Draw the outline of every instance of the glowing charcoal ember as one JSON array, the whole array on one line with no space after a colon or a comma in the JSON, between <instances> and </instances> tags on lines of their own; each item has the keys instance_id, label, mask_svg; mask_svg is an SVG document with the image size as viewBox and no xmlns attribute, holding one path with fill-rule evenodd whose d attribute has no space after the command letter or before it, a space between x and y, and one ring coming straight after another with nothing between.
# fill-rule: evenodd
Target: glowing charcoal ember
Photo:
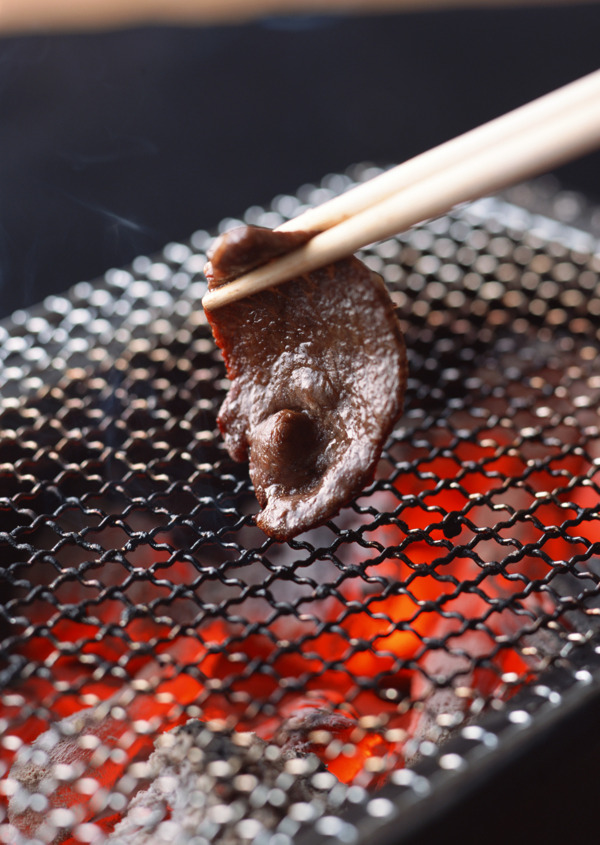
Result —
<instances>
[{"instance_id":1,"label":"glowing charcoal ember","mask_svg":"<svg viewBox=\"0 0 600 845\"><path fill-rule=\"evenodd\" d=\"M275 736L285 755L295 755L301 757L314 753L341 782L373 787L375 781L379 778L368 771L368 762L374 758L381 760L390 755L391 744L385 741L380 734L361 729L357 711L348 705L342 709L339 705L333 709L327 697L336 698L323 693L321 707L317 699L300 699L289 704L285 711L285 718Z\"/></svg>"},{"instance_id":2,"label":"glowing charcoal ember","mask_svg":"<svg viewBox=\"0 0 600 845\"><path fill-rule=\"evenodd\" d=\"M137 668L133 694L114 693L114 682L82 678L82 663L60 647L60 642L80 641L83 655L114 663L122 659L126 641L103 637L97 624L61 621L55 625L53 645L40 638L23 646L38 651L75 692L56 697L55 709L66 716L19 753L11 775L20 784L9 809L13 825L32 834L45 822L34 796L43 791L49 808L69 810L78 823L94 822L109 831L119 819L100 798L92 800L80 783L111 789L151 750L154 738L186 720L186 707L200 705L204 719L235 719L238 729L248 731L294 755L313 753L339 781L374 788L395 768L418 752L420 742L443 737L445 726L466 718L472 697L506 695L502 678L507 672L524 681L536 669L507 646L499 649L493 637L523 631L523 611L533 614L535 608L526 588L531 579L543 577L548 562L524 552L499 568L489 565L497 549L486 537L488 527L501 528L505 510L509 551L526 547L530 536L540 548L555 541L544 527L555 518L560 502L540 500L533 520L522 524L510 518L521 498L533 495L524 487L507 495L498 477L508 471L530 480L531 491L549 479L529 469L511 452L505 433L492 431L465 456L454 487L442 487L439 482L452 478L457 466L441 452L417 458L418 472L395 479L402 498L387 494L398 506L397 515L368 535L386 554L370 560L360 547L352 547L360 577L346 578L320 604L320 623L293 616L278 621L278 631L295 641L294 647L280 648L278 638L262 633L244 633L233 623L217 618L173 639L168 626L141 617L126 623L130 639L154 645L129 663ZM46 680L30 679L22 689L33 700L53 688ZM132 806L124 824L130 832L140 824L144 799ZM91 692L104 701L95 707L69 716ZM52 772L58 758L70 776L52 789ZM306 698L282 690L287 683L296 684L301 678ZM276 715L263 716L260 705L276 701ZM135 836L145 836L157 819L148 817ZM146 602L159 587L148 581L144 586ZM486 630L468 630L471 619L482 620ZM95 611L113 619L112 605ZM445 644L440 651L428 652L432 641ZM260 618L261 604L244 613ZM472 696L456 695L456 688L472 689ZM560 467L560 473L578 469L572 462ZM497 602L507 595L513 599L510 608ZM500 522L494 506L502 505ZM129 730L134 723L145 731Z\"/></svg>"},{"instance_id":3,"label":"glowing charcoal ember","mask_svg":"<svg viewBox=\"0 0 600 845\"><path fill-rule=\"evenodd\" d=\"M129 690L122 690L95 707L79 711L55 723L17 754L10 773L18 788L9 805L9 819L18 830L32 837L43 826L47 809L69 809L79 824L106 815L105 808L98 807L81 788L82 782L88 781L104 791L114 787L118 780L126 775L132 762L150 752L155 734L185 720L185 705L197 700L203 692L203 686L183 669L192 660L200 664L207 651L196 642L182 638L173 647L171 657L175 664L164 666L155 661L146 665ZM36 809L35 796L41 793L47 798L41 812Z\"/></svg>"},{"instance_id":4,"label":"glowing charcoal ember","mask_svg":"<svg viewBox=\"0 0 600 845\"><path fill-rule=\"evenodd\" d=\"M395 483L398 489L408 495L397 509L398 524L406 531L407 537L397 550L413 567L417 567L423 548L425 559L439 557L435 568L441 578L453 579L456 586L471 582L488 601L515 596L514 608L523 607L551 614L553 599L545 592L531 587L550 577L555 561L569 559L576 550L575 542L570 545L564 524L567 514L564 506L572 496L572 478L583 471L582 454L562 454L566 446L558 441L551 446L520 438L501 428L481 430L479 441L451 444L451 434L442 430L429 432L434 449L423 457L407 455L412 471L398 476ZM444 546L447 542L472 549L470 555L449 555ZM514 615L514 631L523 625Z\"/></svg>"},{"instance_id":5,"label":"glowing charcoal ember","mask_svg":"<svg viewBox=\"0 0 600 845\"><path fill-rule=\"evenodd\" d=\"M45 833L48 813L54 810L68 810L72 821L83 823L95 815L90 795L103 788L111 788L123 773L125 764L148 744L147 738L134 735L129 723L96 710L72 715L57 723L38 737L31 746L24 746L19 753L9 775L18 786L8 805L8 818L17 830L32 838ZM61 842L68 834L59 830L51 841Z\"/></svg>"},{"instance_id":6,"label":"glowing charcoal ember","mask_svg":"<svg viewBox=\"0 0 600 845\"><path fill-rule=\"evenodd\" d=\"M410 720L406 728L407 740L403 747L402 759L407 766L418 760L421 742L439 745L445 741L456 727L465 723L474 700L487 701L497 697L508 698L524 683L535 678L543 659L541 654L535 669L511 647L499 650L492 661L488 656L494 649L495 640L489 633L467 630L446 639L446 648L442 651L431 650L420 660L417 668L411 675L410 699L413 704L410 715ZM507 689L505 679L510 674L515 680L511 689Z\"/></svg>"},{"instance_id":7,"label":"glowing charcoal ember","mask_svg":"<svg viewBox=\"0 0 600 845\"><path fill-rule=\"evenodd\" d=\"M597 527L593 484L573 485L572 478L595 478L591 465L578 455L551 454L552 472L535 444L519 442L502 428L486 427L479 441L452 444L459 461L448 454L453 437L444 429L428 431L432 447L395 444L405 466L387 490L379 492L376 505L386 520L364 534L366 542L349 544L346 557L327 572L324 560L313 563L322 580L305 579L307 587L270 577L268 586L249 576L244 598L227 605L231 571L202 595L210 608L222 602L227 614L203 617L193 626L195 606L181 605L183 621L174 637L171 623L145 611L121 620L118 603L108 597L90 605L86 621L59 619L52 623L52 641L38 634L20 647L25 658L45 661L68 691L56 693L53 679L37 677L22 681L20 693L27 703L48 699L55 717L47 723L30 721L16 732L26 743L10 773L18 786L9 810L13 825L28 833L45 832L47 809L69 812L72 825L92 823L108 833L117 825L124 842L149 842L157 824L172 820L174 798L159 797L157 781L148 786L141 761L148 757L156 739L187 720L189 706L201 712L203 720L217 719L256 736L257 747L273 746L297 758L311 753L337 782L377 789L393 770L418 758L421 742L437 742L468 717L473 702L507 697L535 675L556 644L544 645L535 632L539 614L555 615L557 595L539 589L557 561L587 549L579 534ZM196 572L172 553L152 555L138 559L152 571L130 588L144 609L187 585ZM118 678L93 669L103 665L125 667L134 681L131 693L123 695ZM281 571L294 563L293 549L273 545L269 551L286 548L288 558L274 558ZM120 788L124 805L116 814L106 796ZM352 531L361 513L345 514L340 523ZM117 587L119 573L109 567L106 582ZM100 704L82 711L82 701L95 695ZM526 657L520 650L529 643L538 657ZM11 764L15 753L2 749L3 758ZM58 757L62 779L53 783ZM273 607L286 607L286 614L273 614ZM78 600L72 584L69 601ZM343 541L334 554L342 556Z\"/></svg>"},{"instance_id":8,"label":"glowing charcoal ember","mask_svg":"<svg viewBox=\"0 0 600 845\"><path fill-rule=\"evenodd\" d=\"M462 630L463 620L485 618L491 632L511 629L511 611L495 612L487 602L502 591L495 575L484 575L484 593L464 591L464 584L481 582L481 569L471 558L455 554L445 561L449 541L425 542L416 527L414 540L393 523L378 530L377 539L397 556L364 565L365 580L349 581L340 588L349 609L340 620L338 603L324 603L326 627L301 640L294 649L280 651L272 638L254 633L239 640L222 620L206 625L201 634L156 644L155 652L169 662L149 661L138 674L136 693L128 698L114 696L102 705L57 724L18 758L13 774L22 786L43 783L46 773L22 768L50 741L51 730L67 733L52 752L69 766L83 767L77 779L94 779L106 788L114 785L140 753L150 750L152 737L185 719L185 706L201 700L204 718L236 718L241 729L259 731L261 737L299 753L310 749L340 781L374 787L388 771L403 762L402 743L386 741L383 731L362 729L361 719L384 716L383 726L402 729L414 744L432 736L440 712L447 718L464 713L468 700L456 698L451 689L441 693L420 677L459 676L462 686L472 686L490 697L498 690L505 656L502 651L490 659L495 647L492 636ZM92 820L111 826L106 812L68 784L50 795L51 806L71 808L81 822ZM313 697L303 702L291 694L280 697L277 716L270 720L248 714L248 701L269 702L285 679L302 678ZM86 760L79 744L82 737L122 750L119 765L109 758L100 763ZM386 701L377 691L378 687L403 699L423 702L423 710L413 709L400 718L392 700ZM33 830L40 816L18 812L18 798L11 809L13 823L24 830ZM434 673L426 642L434 637L447 642ZM148 723L148 736L133 736L124 744L120 741L133 721ZM453 495L436 503L443 519L456 503ZM512 669L524 678L528 671L526 664L513 661ZM360 690L361 678L373 678L373 691ZM341 696L350 695L352 703L339 710ZM71 728L77 718L87 723L77 732ZM485 672L477 662L487 654ZM120 720L110 715L121 707ZM210 690L201 680L211 679ZM463 655L454 659L453 650ZM428 529L435 532L435 520Z\"/></svg>"}]
</instances>

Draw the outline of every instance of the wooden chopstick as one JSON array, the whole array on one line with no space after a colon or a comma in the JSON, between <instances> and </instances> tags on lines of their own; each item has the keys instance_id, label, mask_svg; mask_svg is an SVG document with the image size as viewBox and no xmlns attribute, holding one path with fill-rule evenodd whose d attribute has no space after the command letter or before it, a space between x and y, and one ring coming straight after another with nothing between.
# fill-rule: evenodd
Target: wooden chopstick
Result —
<instances>
[{"instance_id":1,"label":"wooden chopstick","mask_svg":"<svg viewBox=\"0 0 600 845\"><path fill-rule=\"evenodd\" d=\"M480 152L519 133L534 127L541 122L554 118L560 113L598 97L600 90L600 71L596 71L434 148L413 158L333 199L307 211L276 228L281 231L312 230L322 231L329 228L429 176L476 153Z\"/></svg>"},{"instance_id":2,"label":"wooden chopstick","mask_svg":"<svg viewBox=\"0 0 600 845\"><path fill-rule=\"evenodd\" d=\"M475 8L486 5L501 6L514 6L515 0L353 0L352 4L345 0L88 0L79 3L72 0L1 0L0 5L0 33L4 35L18 33L60 31L87 31L146 25L188 25L237 23L282 15L364 14L408 12L454 8ZM572 0L531 0L529 3L559 5L568 3Z\"/></svg>"},{"instance_id":3,"label":"wooden chopstick","mask_svg":"<svg viewBox=\"0 0 600 845\"><path fill-rule=\"evenodd\" d=\"M206 294L202 301L205 309L213 309L283 282L348 255L369 244L389 237L422 221L445 213L457 204L478 198L545 171L600 146L600 70L410 160L340 196L285 223L279 230L322 230L302 247Z\"/></svg>"}]
</instances>

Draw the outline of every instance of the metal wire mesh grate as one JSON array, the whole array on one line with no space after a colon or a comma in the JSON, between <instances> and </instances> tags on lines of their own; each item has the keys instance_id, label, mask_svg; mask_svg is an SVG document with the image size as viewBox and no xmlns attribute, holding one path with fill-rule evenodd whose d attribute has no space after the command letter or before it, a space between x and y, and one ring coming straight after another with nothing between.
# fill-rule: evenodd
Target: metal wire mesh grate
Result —
<instances>
[{"instance_id":1,"label":"metal wire mesh grate","mask_svg":"<svg viewBox=\"0 0 600 845\"><path fill-rule=\"evenodd\" d=\"M214 424L227 382L199 304L204 288L201 272L210 235L203 231L93 285L84 283L1 326L0 475L1 602L0 607L0 842L206 843L219 842L288 843L303 833L348 842L376 834L399 812L405 792L413 800L433 790L423 764L434 759L438 774L449 776L468 764L447 742L453 735L490 749L489 714L503 714L513 724L531 719L521 697L545 703L558 693L545 682L559 665L575 685L591 679L569 655L593 638L598 614L600 530L599 340L600 262L593 238L490 199L366 250L365 261L384 276L399 309L409 350L410 377L405 414L385 450L375 482L333 521L284 545L268 539L253 524L255 505L246 469L227 458ZM359 169L247 212L246 221L272 226L371 172Z\"/></svg>"}]
</instances>

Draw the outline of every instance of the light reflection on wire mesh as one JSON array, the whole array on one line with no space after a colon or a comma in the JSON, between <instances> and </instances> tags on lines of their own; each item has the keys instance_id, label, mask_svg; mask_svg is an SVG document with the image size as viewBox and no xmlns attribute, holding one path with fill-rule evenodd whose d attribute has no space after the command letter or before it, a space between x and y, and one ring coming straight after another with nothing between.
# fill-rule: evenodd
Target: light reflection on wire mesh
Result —
<instances>
[{"instance_id":1,"label":"light reflection on wire mesh","mask_svg":"<svg viewBox=\"0 0 600 845\"><path fill-rule=\"evenodd\" d=\"M376 481L333 521L284 545L269 540L253 525L254 501L245 467L232 463L221 445L214 420L226 388L223 367L199 307L205 233L107 276L106 284L77 286L70 296L50 298L36 313L17 315L2 343L5 385L0 413L0 538L3 548L1 628L0 842L112 842L259 842L270 831L291 839L302 825L315 821L348 835L339 816L344 804L369 800L394 772L411 766L455 729L490 709L503 707L523 686L543 676L566 646L588 636L598 612L600 435L598 431L600 263L594 255L464 211L424 226L368 250L366 260L388 283L403 323L411 362L406 412L384 452ZM252 222L276 224L278 212L294 213L311 195L276 199L272 210L251 209Z\"/></svg>"}]
</instances>

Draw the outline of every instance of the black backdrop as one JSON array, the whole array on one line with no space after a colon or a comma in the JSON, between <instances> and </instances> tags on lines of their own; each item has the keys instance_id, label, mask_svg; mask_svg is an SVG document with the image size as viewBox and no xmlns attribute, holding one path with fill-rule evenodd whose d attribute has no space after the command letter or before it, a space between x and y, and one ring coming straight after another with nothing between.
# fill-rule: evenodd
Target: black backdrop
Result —
<instances>
[{"instance_id":1,"label":"black backdrop","mask_svg":"<svg viewBox=\"0 0 600 845\"><path fill-rule=\"evenodd\" d=\"M197 228L211 228L226 215L238 215L246 208L364 160L393 164L596 68L599 52L600 6L576 5L570 7L462 11L376 16L269 19L242 26L198 28L148 28L100 33L39 35L0 39L0 316L33 303L80 280L95 278L111 266L122 266L141 253L152 253L169 241L186 238ZM566 186L600 197L600 155L589 156L559 172Z\"/></svg>"}]
</instances>

